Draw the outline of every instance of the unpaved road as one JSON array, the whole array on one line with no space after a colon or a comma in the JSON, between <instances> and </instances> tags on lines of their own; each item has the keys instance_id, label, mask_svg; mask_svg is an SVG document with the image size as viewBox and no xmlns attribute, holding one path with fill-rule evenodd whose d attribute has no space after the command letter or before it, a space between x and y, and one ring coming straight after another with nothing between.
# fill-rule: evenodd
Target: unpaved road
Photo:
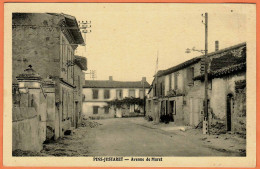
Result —
<instances>
[{"instance_id":1,"label":"unpaved road","mask_svg":"<svg viewBox=\"0 0 260 169\"><path fill-rule=\"evenodd\" d=\"M240 156L239 153L225 151L225 152L210 148L203 144L201 140L192 139L182 135L176 134L170 134L162 130L146 127L135 122L135 119L131 118L115 118L113 119L96 120L100 125L92 128L88 127L81 127L75 130L75 134L70 136L66 136L55 143L46 144L42 153L46 155L63 156Z\"/></svg>"}]
</instances>

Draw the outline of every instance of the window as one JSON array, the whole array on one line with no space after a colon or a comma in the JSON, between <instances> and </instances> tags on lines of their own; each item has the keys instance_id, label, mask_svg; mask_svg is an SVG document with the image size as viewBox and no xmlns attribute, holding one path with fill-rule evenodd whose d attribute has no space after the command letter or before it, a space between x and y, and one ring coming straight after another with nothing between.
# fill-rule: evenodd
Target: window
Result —
<instances>
[{"instance_id":1,"label":"window","mask_svg":"<svg viewBox=\"0 0 260 169\"><path fill-rule=\"evenodd\" d=\"M74 74L73 70L74 72L73 62L74 64L73 59L73 49L70 54L71 56L71 60L70 60L72 65L71 68L71 76L73 79L73 72Z\"/></svg>"},{"instance_id":2,"label":"window","mask_svg":"<svg viewBox=\"0 0 260 169\"><path fill-rule=\"evenodd\" d=\"M104 93L104 99L109 99L110 97L110 90L105 90Z\"/></svg>"},{"instance_id":3,"label":"window","mask_svg":"<svg viewBox=\"0 0 260 169\"><path fill-rule=\"evenodd\" d=\"M80 95L81 87L80 76L78 74L78 95Z\"/></svg>"},{"instance_id":4,"label":"window","mask_svg":"<svg viewBox=\"0 0 260 169\"><path fill-rule=\"evenodd\" d=\"M139 92L139 96L142 100L144 97L143 89L140 89Z\"/></svg>"},{"instance_id":5,"label":"window","mask_svg":"<svg viewBox=\"0 0 260 169\"><path fill-rule=\"evenodd\" d=\"M175 115L176 115L176 104L175 100L171 100L173 101L169 101L169 107L170 105L169 112L170 114Z\"/></svg>"},{"instance_id":6,"label":"window","mask_svg":"<svg viewBox=\"0 0 260 169\"><path fill-rule=\"evenodd\" d=\"M163 85L161 81L160 86L160 96L163 96Z\"/></svg>"},{"instance_id":7,"label":"window","mask_svg":"<svg viewBox=\"0 0 260 169\"><path fill-rule=\"evenodd\" d=\"M172 75L170 73L169 78L169 91L173 90L172 89Z\"/></svg>"},{"instance_id":8,"label":"window","mask_svg":"<svg viewBox=\"0 0 260 169\"><path fill-rule=\"evenodd\" d=\"M209 80L208 83L208 89L211 90L212 90L212 80Z\"/></svg>"},{"instance_id":9,"label":"window","mask_svg":"<svg viewBox=\"0 0 260 169\"><path fill-rule=\"evenodd\" d=\"M98 114L98 112L99 106L93 106L93 114Z\"/></svg>"},{"instance_id":10,"label":"window","mask_svg":"<svg viewBox=\"0 0 260 169\"><path fill-rule=\"evenodd\" d=\"M63 58L62 62L62 66L64 69L66 62L65 64L66 60L66 46L64 38L62 38L62 60Z\"/></svg>"},{"instance_id":11,"label":"window","mask_svg":"<svg viewBox=\"0 0 260 169\"><path fill-rule=\"evenodd\" d=\"M104 109L104 113L107 114L109 113L109 106L105 106Z\"/></svg>"},{"instance_id":12,"label":"window","mask_svg":"<svg viewBox=\"0 0 260 169\"><path fill-rule=\"evenodd\" d=\"M118 90L117 89L116 94L117 99L121 99L122 97L122 90Z\"/></svg>"},{"instance_id":13,"label":"window","mask_svg":"<svg viewBox=\"0 0 260 169\"><path fill-rule=\"evenodd\" d=\"M70 61L70 50L71 49L67 48L67 61L66 59L67 73L69 79L70 70L71 68L69 63Z\"/></svg>"},{"instance_id":14,"label":"window","mask_svg":"<svg viewBox=\"0 0 260 169\"><path fill-rule=\"evenodd\" d=\"M129 97L135 97L135 89L129 89Z\"/></svg>"},{"instance_id":15,"label":"window","mask_svg":"<svg viewBox=\"0 0 260 169\"><path fill-rule=\"evenodd\" d=\"M93 99L98 99L98 90L97 89L93 89Z\"/></svg>"},{"instance_id":16,"label":"window","mask_svg":"<svg viewBox=\"0 0 260 169\"><path fill-rule=\"evenodd\" d=\"M188 68L187 71L187 82L189 86L193 86L194 84L193 77L194 79L194 68L192 67L190 68Z\"/></svg>"},{"instance_id":17,"label":"window","mask_svg":"<svg viewBox=\"0 0 260 169\"><path fill-rule=\"evenodd\" d=\"M178 88L178 76L177 72L175 73L174 74L174 90L177 90Z\"/></svg>"},{"instance_id":18,"label":"window","mask_svg":"<svg viewBox=\"0 0 260 169\"><path fill-rule=\"evenodd\" d=\"M154 85L154 94L153 92L154 96L157 96L157 87L155 83Z\"/></svg>"}]
</instances>

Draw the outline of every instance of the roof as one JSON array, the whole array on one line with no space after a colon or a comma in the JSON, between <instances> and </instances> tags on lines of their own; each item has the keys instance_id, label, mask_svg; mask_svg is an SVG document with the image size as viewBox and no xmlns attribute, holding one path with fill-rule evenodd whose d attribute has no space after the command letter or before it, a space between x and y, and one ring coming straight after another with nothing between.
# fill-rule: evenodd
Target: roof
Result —
<instances>
[{"instance_id":1,"label":"roof","mask_svg":"<svg viewBox=\"0 0 260 169\"><path fill-rule=\"evenodd\" d=\"M217 58L213 58L210 65L210 70L215 71L219 69L220 69L231 66L232 65L240 64L241 63L246 62L246 47L243 47L241 51L237 50L237 52L233 53L231 51L223 54L223 56Z\"/></svg>"},{"instance_id":2,"label":"roof","mask_svg":"<svg viewBox=\"0 0 260 169\"><path fill-rule=\"evenodd\" d=\"M201 57L196 57L194 58L193 58L180 64L170 68L162 71L160 72L158 72L158 76L161 76L166 75L179 70L189 66L200 61L201 59Z\"/></svg>"},{"instance_id":3,"label":"roof","mask_svg":"<svg viewBox=\"0 0 260 169\"><path fill-rule=\"evenodd\" d=\"M78 23L75 17L67 14L61 13L48 13L49 15L62 16L65 18L65 22L68 27L71 27L71 29L68 28L69 31L72 35L74 39L76 44L83 44L85 43L81 33L79 27Z\"/></svg>"},{"instance_id":4,"label":"roof","mask_svg":"<svg viewBox=\"0 0 260 169\"><path fill-rule=\"evenodd\" d=\"M221 77L234 73L241 72L245 72L246 70L246 62L242 62L244 63L241 63L233 65L226 67L224 67L224 68L209 72L208 77L211 79ZM197 76L192 79L196 80L204 80L204 74Z\"/></svg>"},{"instance_id":5,"label":"roof","mask_svg":"<svg viewBox=\"0 0 260 169\"><path fill-rule=\"evenodd\" d=\"M161 70L157 72L157 75L160 76L166 75L174 72L187 67L200 61L204 56L205 55L201 55L201 56L196 57L186 61L182 63L172 67L165 70ZM244 46L246 46L246 42L244 42L239 44L226 48L213 52L207 54L208 57L218 54L228 51ZM239 62L235 61L234 64L236 64ZM212 60L214 60L213 58Z\"/></svg>"},{"instance_id":6,"label":"roof","mask_svg":"<svg viewBox=\"0 0 260 169\"><path fill-rule=\"evenodd\" d=\"M78 65L81 69L86 71L87 69L87 58L80 56L75 55L75 57L74 61L76 65Z\"/></svg>"},{"instance_id":7,"label":"roof","mask_svg":"<svg viewBox=\"0 0 260 169\"><path fill-rule=\"evenodd\" d=\"M86 80L84 85L83 88L144 88L149 88L150 86L150 85L146 80L144 83L144 87L142 81L121 81L105 80Z\"/></svg>"},{"instance_id":8,"label":"roof","mask_svg":"<svg viewBox=\"0 0 260 169\"><path fill-rule=\"evenodd\" d=\"M213 78L220 77L231 74L237 72L245 72L246 70L246 44L242 44L244 45L237 46L238 50L233 50L234 48L232 50L234 51L229 50L225 50L229 52L223 53L223 55L217 58L213 58L210 64L210 67L209 78ZM204 74L194 77L194 80L203 80L204 78Z\"/></svg>"}]
</instances>

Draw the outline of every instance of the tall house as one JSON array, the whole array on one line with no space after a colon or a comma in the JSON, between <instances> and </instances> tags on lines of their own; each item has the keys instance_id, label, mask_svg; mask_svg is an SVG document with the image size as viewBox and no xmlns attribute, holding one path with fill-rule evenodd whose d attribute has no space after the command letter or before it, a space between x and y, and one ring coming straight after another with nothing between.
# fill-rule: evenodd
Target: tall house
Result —
<instances>
[{"instance_id":1,"label":"tall house","mask_svg":"<svg viewBox=\"0 0 260 169\"><path fill-rule=\"evenodd\" d=\"M141 81L114 81L110 75L109 80L87 80L85 81L85 85L83 87L83 93L85 97L83 104L83 111L84 117L88 118L89 117L114 117L114 114L108 106L108 102L116 99L121 100L124 98L143 98L144 96L148 91L150 86L145 77L143 77Z\"/></svg>"},{"instance_id":2,"label":"tall house","mask_svg":"<svg viewBox=\"0 0 260 169\"><path fill-rule=\"evenodd\" d=\"M12 71L13 86L15 87L17 83L16 77L21 72L30 64L33 68L43 79L47 78L52 79L55 83L55 112L48 112L48 128L52 131L55 138L63 136L64 132L72 127L76 127L77 120L75 113L77 105L78 104L74 94L75 90L80 92L82 85L83 79L82 70L86 70L86 61L79 64L75 64L75 58L77 63L78 59L74 55L76 48L84 43L76 18L72 16L64 14L48 13L13 13L12 20L12 53L13 73ZM80 112L80 108L78 108L77 112ZM80 60L87 60L83 58Z\"/></svg>"}]
</instances>

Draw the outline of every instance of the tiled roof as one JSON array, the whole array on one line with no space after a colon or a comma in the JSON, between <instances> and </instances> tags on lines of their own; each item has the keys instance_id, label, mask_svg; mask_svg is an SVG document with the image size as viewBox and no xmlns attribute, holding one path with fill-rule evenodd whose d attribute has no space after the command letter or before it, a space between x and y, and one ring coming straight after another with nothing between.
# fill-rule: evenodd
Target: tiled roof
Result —
<instances>
[{"instance_id":1,"label":"tiled roof","mask_svg":"<svg viewBox=\"0 0 260 169\"><path fill-rule=\"evenodd\" d=\"M210 79L220 77L234 73L239 72L245 72L246 70L246 62L242 62L244 63L235 64L237 65L232 65L228 67L224 67L224 68L209 72L208 76ZM204 74L197 76L192 79L196 80L204 80Z\"/></svg>"},{"instance_id":2,"label":"tiled roof","mask_svg":"<svg viewBox=\"0 0 260 169\"><path fill-rule=\"evenodd\" d=\"M157 72L157 75L160 76L166 75L174 72L189 66L198 62L199 62L204 55L203 55L196 57L186 61L182 63L172 67L165 70L161 70ZM246 43L244 42L239 44L226 48L213 52L207 54L208 57L214 56L215 55L220 54L224 52L230 51L234 49L240 48L241 47L246 46ZM223 67L219 65L225 65L223 64L217 64L220 62L213 66L216 66L215 69L219 69ZM232 61L232 59L230 59L230 62L233 62L233 64L241 63L241 59L239 62L239 59L235 61ZM245 51L243 51L242 54L244 56L243 52L247 52ZM226 66L230 65L231 64L227 64ZM242 61L243 59L244 57L242 57ZM214 60L213 58L212 60Z\"/></svg>"},{"instance_id":3,"label":"tiled roof","mask_svg":"<svg viewBox=\"0 0 260 169\"><path fill-rule=\"evenodd\" d=\"M216 71L216 70L231 66L232 65L240 64L241 63L246 62L246 47L244 47L241 52L241 53L238 54L238 56L234 55L233 53L229 52L222 56L218 58L213 58L211 62L210 70L212 71Z\"/></svg>"},{"instance_id":4,"label":"tiled roof","mask_svg":"<svg viewBox=\"0 0 260 169\"><path fill-rule=\"evenodd\" d=\"M179 70L181 69L189 66L200 61L201 59L201 57L197 57L193 58L189 60L175 66L168 69L162 71L158 71L158 76L161 76L166 75Z\"/></svg>"},{"instance_id":5,"label":"tiled roof","mask_svg":"<svg viewBox=\"0 0 260 169\"><path fill-rule=\"evenodd\" d=\"M75 55L75 59L74 60L75 64L76 64L83 70L87 70L87 58Z\"/></svg>"},{"instance_id":6,"label":"tiled roof","mask_svg":"<svg viewBox=\"0 0 260 169\"><path fill-rule=\"evenodd\" d=\"M105 80L86 80L84 85L83 88L143 88L143 84L142 81L121 81ZM150 85L146 80L144 83L144 87L149 89Z\"/></svg>"}]
</instances>

